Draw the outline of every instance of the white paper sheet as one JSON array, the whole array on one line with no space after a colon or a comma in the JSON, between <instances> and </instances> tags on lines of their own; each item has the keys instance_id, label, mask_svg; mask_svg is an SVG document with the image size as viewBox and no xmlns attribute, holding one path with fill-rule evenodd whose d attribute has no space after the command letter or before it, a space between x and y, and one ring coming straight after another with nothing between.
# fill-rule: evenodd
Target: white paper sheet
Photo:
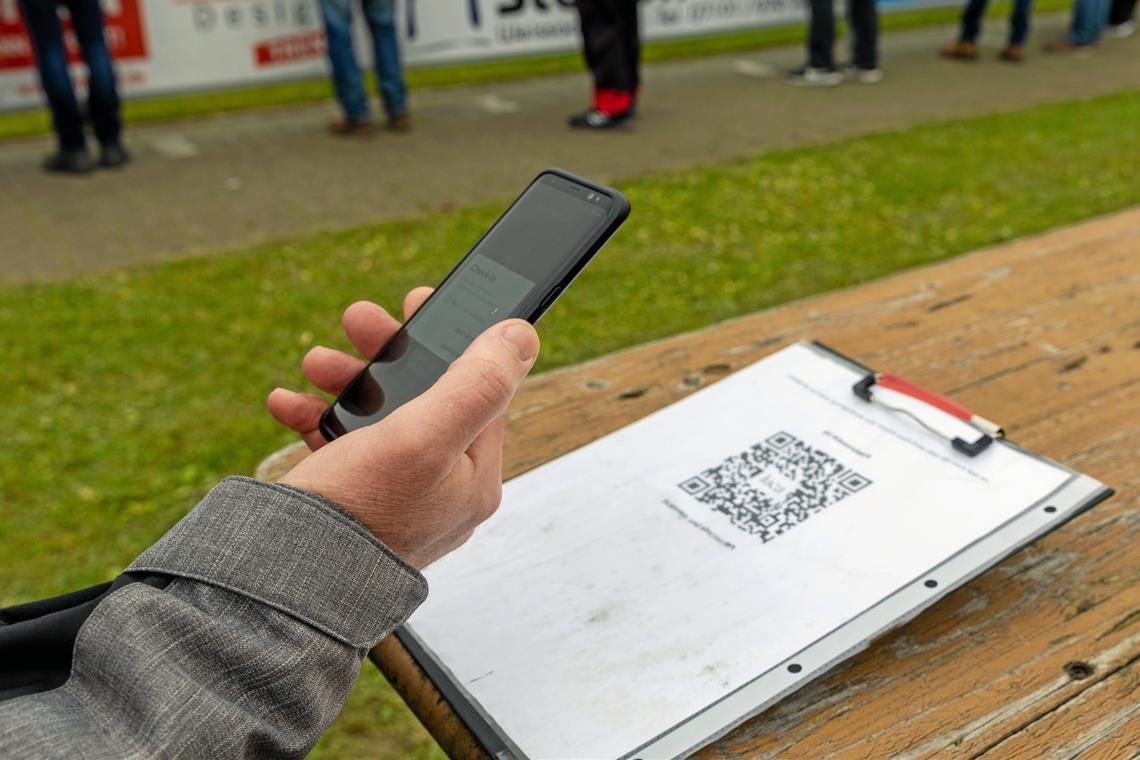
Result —
<instances>
[{"instance_id":1,"label":"white paper sheet","mask_svg":"<svg viewBox=\"0 0 1140 760\"><path fill-rule=\"evenodd\" d=\"M806 346L792 346L664 410L505 484L502 508L465 546L428 569L431 596L411 620L411 628L530 758L599 758L624 756L782 661L1037 502L1069 478L1061 468L997 445L970 460L908 419L857 399L850 390L859 373Z\"/></svg>"}]
</instances>

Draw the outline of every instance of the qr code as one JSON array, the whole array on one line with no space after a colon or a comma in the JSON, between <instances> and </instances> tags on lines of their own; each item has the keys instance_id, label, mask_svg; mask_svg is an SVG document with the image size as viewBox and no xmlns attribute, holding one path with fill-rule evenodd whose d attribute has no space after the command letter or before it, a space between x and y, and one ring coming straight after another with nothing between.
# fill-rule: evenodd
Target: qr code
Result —
<instances>
[{"instance_id":1,"label":"qr code","mask_svg":"<svg viewBox=\"0 0 1140 760\"><path fill-rule=\"evenodd\" d=\"M717 465L681 482L678 486L691 497L728 516L735 527L766 542L784 533L813 515L870 485L870 479L850 469L827 453L804 442L785 432L780 432Z\"/></svg>"}]
</instances>

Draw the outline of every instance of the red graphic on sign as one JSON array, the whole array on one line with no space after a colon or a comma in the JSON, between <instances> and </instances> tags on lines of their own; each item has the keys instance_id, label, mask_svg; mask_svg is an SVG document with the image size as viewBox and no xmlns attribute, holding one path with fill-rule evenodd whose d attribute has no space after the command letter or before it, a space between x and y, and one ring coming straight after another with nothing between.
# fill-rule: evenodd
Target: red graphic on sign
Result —
<instances>
[{"instance_id":1,"label":"red graphic on sign","mask_svg":"<svg viewBox=\"0 0 1140 760\"><path fill-rule=\"evenodd\" d=\"M256 44L253 49L256 64L261 67L282 63L287 63L322 56L326 48L326 41L323 29L304 33L275 38Z\"/></svg>"},{"instance_id":2,"label":"red graphic on sign","mask_svg":"<svg viewBox=\"0 0 1140 760\"><path fill-rule=\"evenodd\" d=\"M139 0L105 0L102 4L105 22L105 37L112 56L115 60L126 60L146 58L147 52ZM33 48L14 0L0 0L0 71L34 68ZM63 15L64 38L70 63L81 61L79 48L67 17Z\"/></svg>"}]
</instances>

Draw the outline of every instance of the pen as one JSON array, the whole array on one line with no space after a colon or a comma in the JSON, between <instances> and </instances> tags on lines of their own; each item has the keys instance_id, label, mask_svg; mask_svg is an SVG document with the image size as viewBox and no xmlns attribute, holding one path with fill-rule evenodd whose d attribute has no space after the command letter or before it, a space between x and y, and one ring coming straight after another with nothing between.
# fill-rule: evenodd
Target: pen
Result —
<instances>
[{"instance_id":1,"label":"pen","mask_svg":"<svg viewBox=\"0 0 1140 760\"><path fill-rule=\"evenodd\" d=\"M1003 437L1004 432L1001 426L975 413L963 405L944 395L928 391L891 372L875 373L876 384L884 388L892 390L924 402L972 425L984 433L993 437Z\"/></svg>"},{"instance_id":2,"label":"pen","mask_svg":"<svg viewBox=\"0 0 1140 760\"><path fill-rule=\"evenodd\" d=\"M853 386L852 390L859 398L892 411L906 415L934 434L949 440L954 449L972 457L985 450L996 439L1004 436L1004 431L999 425L975 413L963 405L944 395L928 391L892 373L874 372L866 375ZM870 389L876 385L917 400L965 422L981 433L981 437L972 442L938 429L935 425L904 408L892 406L875 397Z\"/></svg>"}]
</instances>

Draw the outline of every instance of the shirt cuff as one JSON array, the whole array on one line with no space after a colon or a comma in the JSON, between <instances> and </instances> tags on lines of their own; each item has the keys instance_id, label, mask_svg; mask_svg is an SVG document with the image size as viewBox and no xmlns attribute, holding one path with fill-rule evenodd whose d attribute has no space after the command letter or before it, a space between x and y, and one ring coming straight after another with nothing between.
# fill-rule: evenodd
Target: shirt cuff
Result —
<instances>
[{"instance_id":1,"label":"shirt cuff","mask_svg":"<svg viewBox=\"0 0 1140 760\"><path fill-rule=\"evenodd\" d=\"M126 572L153 572L201 581L250 597L301 620L351 646L368 649L405 621L427 596L428 588L425 578L337 505L315 494L280 484L231 476L215 487L191 512L133 562Z\"/></svg>"}]
</instances>

